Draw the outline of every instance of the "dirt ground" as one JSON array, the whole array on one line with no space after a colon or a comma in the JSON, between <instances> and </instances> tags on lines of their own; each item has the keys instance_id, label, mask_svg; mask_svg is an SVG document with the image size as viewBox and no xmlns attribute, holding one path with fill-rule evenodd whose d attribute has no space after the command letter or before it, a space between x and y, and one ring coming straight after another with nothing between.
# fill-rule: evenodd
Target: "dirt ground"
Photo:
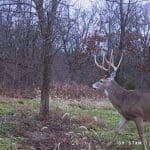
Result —
<instances>
[{"instance_id":1,"label":"dirt ground","mask_svg":"<svg viewBox=\"0 0 150 150\"><path fill-rule=\"evenodd\" d=\"M89 135L87 133L87 128L83 125L82 125L80 121L74 118L73 119L71 118L66 114L55 112L51 112L49 117L45 120L41 120L37 117L35 115L34 119L32 118L23 121L24 123L24 130L19 134L25 138L22 141L18 142L17 145L18 150L115 150L117 146L113 145L111 146L113 147L106 148L108 141L102 140L104 139L99 139L95 136ZM118 150L131 150L131 147L125 146L121 146L116 149Z\"/></svg>"},{"instance_id":2,"label":"dirt ground","mask_svg":"<svg viewBox=\"0 0 150 150\"><path fill-rule=\"evenodd\" d=\"M78 120L69 118L69 116L58 113L51 112L49 117L45 120L39 120L38 118L34 119L34 122L28 120L26 123L27 124L25 130L21 133L24 138L24 140L20 142L16 143L19 150L95 150L102 149L105 143L104 141L101 141L93 137L92 138L85 135L85 133L87 129L83 126L81 124Z\"/></svg>"}]
</instances>

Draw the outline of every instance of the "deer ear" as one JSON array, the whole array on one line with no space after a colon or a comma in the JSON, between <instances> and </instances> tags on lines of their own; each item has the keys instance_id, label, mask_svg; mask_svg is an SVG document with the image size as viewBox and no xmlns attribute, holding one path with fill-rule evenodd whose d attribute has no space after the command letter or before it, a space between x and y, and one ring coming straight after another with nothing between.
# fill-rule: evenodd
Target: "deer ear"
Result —
<instances>
[{"instance_id":1,"label":"deer ear","mask_svg":"<svg viewBox=\"0 0 150 150\"><path fill-rule=\"evenodd\" d=\"M112 72L110 78L114 79L116 76L116 72Z\"/></svg>"},{"instance_id":2,"label":"deer ear","mask_svg":"<svg viewBox=\"0 0 150 150\"><path fill-rule=\"evenodd\" d=\"M100 82L104 82L104 79L101 79Z\"/></svg>"}]
</instances>

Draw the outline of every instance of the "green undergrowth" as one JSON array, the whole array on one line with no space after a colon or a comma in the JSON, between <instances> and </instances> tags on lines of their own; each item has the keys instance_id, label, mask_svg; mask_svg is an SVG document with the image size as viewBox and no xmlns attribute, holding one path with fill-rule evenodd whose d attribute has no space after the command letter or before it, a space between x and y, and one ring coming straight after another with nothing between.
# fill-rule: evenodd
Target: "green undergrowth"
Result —
<instances>
[{"instance_id":1,"label":"green undergrowth","mask_svg":"<svg viewBox=\"0 0 150 150\"><path fill-rule=\"evenodd\" d=\"M82 116L88 116L88 117L91 121L91 119L89 117L90 116L94 118L96 118L96 122L93 123L92 120L91 123L87 121L87 125L85 122L85 126L88 128L89 132L89 135L93 137L93 136L108 142L111 141L118 123L119 123L120 119L120 116L117 111L113 108L92 108L89 106L83 106L78 105L71 107L68 109L67 110L70 115L75 117L75 116L80 119L80 117L82 122ZM128 123L122 133L118 135L114 143L115 146L114 149L123 149L120 147L129 147L129 149L137 150L141 150L142 148L140 141L135 124L132 121ZM150 125L149 123L145 123L145 138L148 144L147 146L149 150L150 148Z\"/></svg>"},{"instance_id":2,"label":"green undergrowth","mask_svg":"<svg viewBox=\"0 0 150 150\"><path fill-rule=\"evenodd\" d=\"M15 114L16 112L21 111L37 112L39 111L39 102L35 100L19 99L12 100L14 99L10 100L0 100L0 116L10 116Z\"/></svg>"},{"instance_id":3,"label":"green undergrowth","mask_svg":"<svg viewBox=\"0 0 150 150\"><path fill-rule=\"evenodd\" d=\"M17 150L16 142L22 139L19 137L8 137L6 138L0 138L0 150Z\"/></svg>"},{"instance_id":4,"label":"green undergrowth","mask_svg":"<svg viewBox=\"0 0 150 150\"><path fill-rule=\"evenodd\" d=\"M57 112L63 111L64 115L66 113L71 117L69 118L74 119L80 120L81 124L88 129L85 133L88 138L98 139L105 142L105 143L110 142L112 138L116 127L119 122L120 117L117 111L113 108L107 107L103 108L105 107L100 108L100 107L86 105L76 104L70 103L72 104L68 104L62 108L62 103L58 102L58 105L53 106L52 103L50 108L54 111ZM10 100L2 100L4 99L0 100L0 150L16 150L16 143L22 139L22 137L17 134L16 134L20 129L20 125L18 121L11 119L16 115L27 114L31 114L39 112L39 101L37 100L28 100L24 99ZM140 144L136 142L140 142L137 132L135 124L133 122L129 122L124 130L115 140L113 149L126 149L127 146L129 148L127 149L136 150L141 150L141 144ZM146 123L145 130L145 136L147 141L150 145L150 123ZM150 150L150 146L149 147L147 146ZM8 119L9 121L6 120Z\"/></svg>"},{"instance_id":5,"label":"green undergrowth","mask_svg":"<svg viewBox=\"0 0 150 150\"><path fill-rule=\"evenodd\" d=\"M38 102L34 100L18 99L11 99L1 98L0 101L0 150L17 150L16 143L22 139L22 137L18 136L18 132L20 131L21 125L20 127L20 123L17 119L16 121L17 116L19 116L23 114L31 114L39 111L39 104Z\"/></svg>"}]
</instances>

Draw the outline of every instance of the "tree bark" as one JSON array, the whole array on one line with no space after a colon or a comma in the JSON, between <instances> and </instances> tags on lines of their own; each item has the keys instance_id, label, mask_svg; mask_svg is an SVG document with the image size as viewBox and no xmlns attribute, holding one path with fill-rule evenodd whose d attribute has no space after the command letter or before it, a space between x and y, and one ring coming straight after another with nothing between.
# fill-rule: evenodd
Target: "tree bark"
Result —
<instances>
[{"instance_id":1,"label":"tree bark","mask_svg":"<svg viewBox=\"0 0 150 150\"><path fill-rule=\"evenodd\" d=\"M45 118L49 113L49 99L50 87L52 75L52 57L49 56L49 47L46 42L45 45L43 45L45 52L43 58L43 77L42 81L41 96L40 111L40 116Z\"/></svg>"},{"instance_id":2,"label":"tree bark","mask_svg":"<svg viewBox=\"0 0 150 150\"><path fill-rule=\"evenodd\" d=\"M119 3L120 7L119 5L120 9L120 35L119 50L119 54L116 61L117 61L117 65L120 59L121 54L123 51L124 47L124 43L125 29L125 24L124 20L125 22L124 13L123 4L123 0L120 0L120 5ZM122 84L123 76L123 71L121 70L124 70L120 67L117 72L116 77L116 81L120 84Z\"/></svg>"},{"instance_id":3,"label":"tree bark","mask_svg":"<svg viewBox=\"0 0 150 150\"><path fill-rule=\"evenodd\" d=\"M48 11L47 12L47 17L45 14L44 6L44 1L42 0L34 0L34 2L36 6L36 10L38 17L39 21L39 25L41 34L41 37L43 41L43 75L41 91L41 95L40 112L40 117L45 118L46 118L47 115L49 115L49 99L50 87L52 75L52 65L53 59L56 53L53 48L54 36L54 26L56 19L57 10L60 0L51 0L51 5Z\"/></svg>"}]
</instances>

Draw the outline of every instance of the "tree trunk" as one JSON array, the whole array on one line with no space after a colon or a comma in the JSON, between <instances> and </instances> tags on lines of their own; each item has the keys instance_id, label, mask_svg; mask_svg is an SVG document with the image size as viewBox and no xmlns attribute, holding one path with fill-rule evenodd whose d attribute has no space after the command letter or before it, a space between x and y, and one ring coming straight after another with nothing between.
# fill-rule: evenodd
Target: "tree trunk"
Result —
<instances>
[{"instance_id":1,"label":"tree trunk","mask_svg":"<svg viewBox=\"0 0 150 150\"><path fill-rule=\"evenodd\" d=\"M44 58L44 66L42 83L41 96L40 111L40 116L44 116L48 114L49 114L49 72L48 74L49 70L48 58L46 58L48 57Z\"/></svg>"},{"instance_id":2,"label":"tree trunk","mask_svg":"<svg viewBox=\"0 0 150 150\"><path fill-rule=\"evenodd\" d=\"M116 61L118 65L119 59L120 61L121 54L123 51L124 47L124 43L125 29L124 11L122 10L124 10L123 7L123 0L120 0L120 7L119 5L120 9L120 37L119 50L119 54ZM123 82L123 68L120 67L117 72L116 77L116 81L120 84L124 83Z\"/></svg>"},{"instance_id":3,"label":"tree trunk","mask_svg":"<svg viewBox=\"0 0 150 150\"><path fill-rule=\"evenodd\" d=\"M53 46L54 38L54 27L56 20L56 15L58 6L61 0L52 0L48 11L47 12L44 8L44 1L42 0L34 0L35 5L37 14L38 14L39 24L41 35L43 42L43 75L41 91L41 95L40 112L40 116L43 118L47 118L45 117L49 115L49 93L51 81L52 73L52 65L53 59L57 51L54 52ZM47 15L46 17L45 13L46 11Z\"/></svg>"},{"instance_id":4,"label":"tree trunk","mask_svg":"<svg viewBox=\"0 0 150 150\"><path fill-rule=\"evenodd\" d=\"M43 77L42 81L41 96L40 111L40 116L46 118L47 115L49 115L49 96L50 90L49 92L50 88L52 75L52 62L53 62L52 58L49 54L49 48L48 43L45 42L44 46L43 44L44 50L43 66Z\"/></svg>"}]
</instances>

